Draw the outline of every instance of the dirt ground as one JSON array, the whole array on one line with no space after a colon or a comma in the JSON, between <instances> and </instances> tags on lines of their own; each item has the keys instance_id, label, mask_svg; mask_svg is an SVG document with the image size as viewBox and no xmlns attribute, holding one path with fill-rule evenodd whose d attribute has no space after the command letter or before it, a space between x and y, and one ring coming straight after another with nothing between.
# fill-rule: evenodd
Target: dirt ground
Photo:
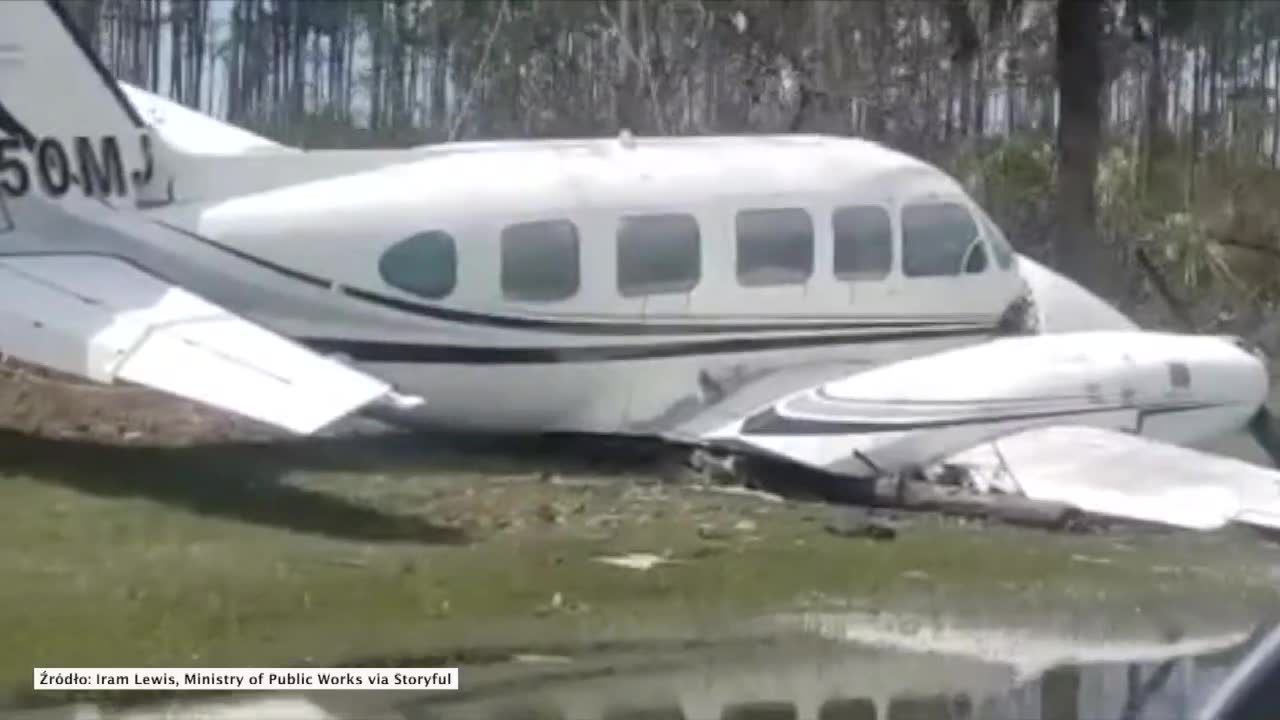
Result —
<instances>
[{"instance_id":1,"label":"dirt ground","mask_svg":"<svg viewBox=\"0 0 1280 720\"><path fill-rule=\"evenodd\" d=\"M205 442L240 441L281 437L281 433L259 423L144 388L124 385L104 386L48 371L6 357L0 360L0 428L45 438L69 440L89 440L102 443L177 446Z\"/></svg>"}]
</instances>

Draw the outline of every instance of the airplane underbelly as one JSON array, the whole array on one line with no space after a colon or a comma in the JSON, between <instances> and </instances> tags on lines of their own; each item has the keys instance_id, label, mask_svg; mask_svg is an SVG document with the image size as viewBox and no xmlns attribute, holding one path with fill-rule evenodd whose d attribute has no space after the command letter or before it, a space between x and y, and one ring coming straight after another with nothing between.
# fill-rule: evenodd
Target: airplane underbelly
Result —
<instances>
[{"instance_id":1,"label":"airplane underbelly","mask_svg":"<svg viewBox=\"0 0 1280 720\"><path fill-rule=\"evenodd\" d=\"M982 336L953 336L884 343L854 342L807 347L701 354L693 353L639 359L594 359L568 356L559 361L530 362L520 357L508 362L357 362L361 368L406 392L428 398L425 404L395 418L406 424L436 426L498 432L579 432L663 436L698 442L704 432L767 401L818 382L845 376L891 362L982 341Z\"/></svg>"}]
</instances>

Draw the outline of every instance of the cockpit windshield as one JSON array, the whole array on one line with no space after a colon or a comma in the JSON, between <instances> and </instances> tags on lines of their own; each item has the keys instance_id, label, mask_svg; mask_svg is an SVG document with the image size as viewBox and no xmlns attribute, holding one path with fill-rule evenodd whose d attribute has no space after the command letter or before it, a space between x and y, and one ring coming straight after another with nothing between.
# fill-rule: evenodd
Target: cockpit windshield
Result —
<instances>
[{"instance_id":1,"label":"cockpit windshield","mask_svg":"<svg viewBox=\"0 0 1280 720\"><path fill-rule=\"evenodd\" d=\"M1011 268L1014 262L1015 252L1000 228L986 213L981 207L975 206L976 211L984 230L984 234L990 244L998 265L1003 271Z\"/></svg>"}]
</instances>

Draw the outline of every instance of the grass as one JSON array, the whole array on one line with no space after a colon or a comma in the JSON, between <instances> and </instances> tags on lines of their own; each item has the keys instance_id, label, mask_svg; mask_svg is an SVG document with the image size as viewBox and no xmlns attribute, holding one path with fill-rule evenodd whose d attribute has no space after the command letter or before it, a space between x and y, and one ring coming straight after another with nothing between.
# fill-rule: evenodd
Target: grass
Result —
<instances>
[{"instance_id":1,"label":"grass","mask_svg":"<svg viewBox=\"0 0 1280 720\"><path fill-rule=\"evenodd\" d=\"M728 635L744 619L818 598L870 608L1076 615L1118 614L1118 623L1161 608L1250 613L1276 604L1263 547L1231 537L1190 535L1060 536L916 517L893 542L846 539L822 531L823 508L616 482L573 484L547 482L548 477L611 479L646 471L644 467L600 467L542 447L428 452L404 446L313 445L306 453L241 446L168 450L105 448L0 436L7 469L0 477L0 665L0 689L12 702L29 701L32 666L198 666L375 663L401 659L481 661L514 648L554 651L585 644ZM595 556L633 551L667 553L681 562L637 573L592 561Z\"/></svg>"}]
</instances>

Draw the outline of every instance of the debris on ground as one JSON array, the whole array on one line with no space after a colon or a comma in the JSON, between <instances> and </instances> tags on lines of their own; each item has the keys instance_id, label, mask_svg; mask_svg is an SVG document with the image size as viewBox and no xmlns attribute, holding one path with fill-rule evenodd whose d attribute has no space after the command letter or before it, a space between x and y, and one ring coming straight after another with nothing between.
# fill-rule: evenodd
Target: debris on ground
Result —
<instances>
[{"instance_id":1,"label":"debris on ground","mask_svg":"<svg viewBox=\"0 0 1280 720\"><path fill-rule=\"evenodd\" d=\"M875 540L891 540L897 538L897 528L895 524L882 517L873 514L868 510L860 508L838 508L823 525L826 532L840 537L859 538L867 538Z\"/></svg>"},{"instance_id":2,"label":"debris on ground","mask_svg":"<svg viewBox=\"0 0 1280 720\"><path fill-rule=\"evenodd\" d=\"M679 561L672 560L665 556L648 553L631 553L626 555L616 556L605 556L593 558L597 562L631 570L648 571L659 565L675 563Z\"/></svg>"},{"instance_id":3,"label":"debris on ground","mask_svg":"<svg viewBox=\"0 0 1280 720\"><path fill-rule=\"evenodd\" d=\"M1057 427L1028 431L1000 439L998 448L989 443L959 456L978 475L1006 476L1005 484L1016 486L1016 494L995 491L979 496L1002 507L1011 517L1028 517L1072 525L1084 514L1203 531L1216 530L1235 523L1266 529L1280 529L1280 471L1227 457L1220 457L1136 436L1121 435L1085 427Z\"/></svg>"}]
</instances>

